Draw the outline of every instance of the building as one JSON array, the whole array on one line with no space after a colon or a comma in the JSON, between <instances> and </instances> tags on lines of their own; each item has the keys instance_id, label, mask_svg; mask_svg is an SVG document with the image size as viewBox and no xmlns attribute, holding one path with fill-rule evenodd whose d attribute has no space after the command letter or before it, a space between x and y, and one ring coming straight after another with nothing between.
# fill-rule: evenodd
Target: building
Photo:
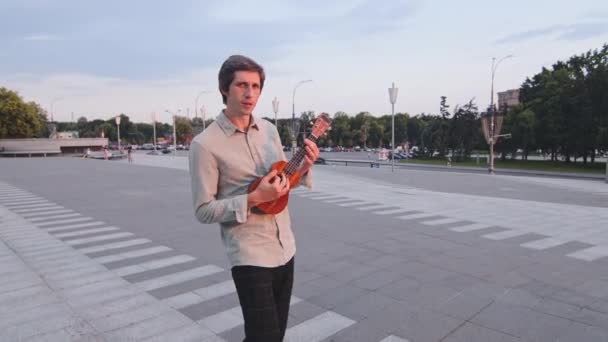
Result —
<instances>
[{"instance_id":1,"label":"building","mask_svg":"<svg viewBox=\"0 0 608 342\"><path fill-rule=\"evenodd\" d=\"M67 155L80 154L85 154L88 148L93 151L102 149L108 145L108 138L69 138L59 139L33 138L31 139L0 139L0 156L7 156L11 157L24 156L30 157L35 156Z\"/></svg>"},{"instance_id":2,"label":"building","mask_svg":"<svg viewBox=\"0 0 608 342\"><path fill-rule=\"evenodd\" d=\"M498 92L498 100L497 104L499 109L507 109L514 106L519 104L519 98L520 88L516 89L507 90L503 92Z\"/></svg>"},{"instance_id":3,"label":"building","mask_svg":"<svg viewBox=\"0 0 608 342\"><path fill-rule=\"evenodd\" d=\"M62 132L56 132L52 134L51 134L50 138L53 139L75 139L79 138L79 132L77 131L66 131Z\"/></svg>"}]
</instances>

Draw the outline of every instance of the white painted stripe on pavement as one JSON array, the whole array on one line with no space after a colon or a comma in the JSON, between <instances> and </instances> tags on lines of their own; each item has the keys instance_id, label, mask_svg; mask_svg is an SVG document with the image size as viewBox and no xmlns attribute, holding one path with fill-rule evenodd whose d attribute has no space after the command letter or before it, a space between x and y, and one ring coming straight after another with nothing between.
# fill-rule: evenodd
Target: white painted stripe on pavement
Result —
<instances>
[{"instance_id":1,"label":"white painted stripe on pavement","mask_svg":"<svg viewBox=\"0 0 608 342\"><path fill-rule=\"evenodd\" d=\"M29 220L32 217L57 214L70 213L74 212L75 211L68 209L59 209L57 210L48 210L44 211L28 212L22 213L19 215Z\"/></svg>"},{"instance_id":2,"label":"white painted stripe on pavement","mask_svg":"<svg viewBox=\"0 0 608 342\"><path fill-rule=\"evenodd\" d=\"M215 284L192 291L181 294L163 299L164 302L176 309L180 309L214 299L228 294L235 293L236 289L233 280L230 280Z\"/></svg>"},{"instance_id":3,"label":"white painted stripe on pavement","mask_svg":"<svg viewBox=\"0 0 608 342\"><path fill-rule=\"evenodd\" d=\"M313 191L308 191L304 193L300 193L299 196L307 198L310 197L322 196L326 194L324 194L319 192Z\"/></svg>"},{"instance_id":4,"label":"white painted stripe on pavement","mask_svg":"<svg viewBox=\"0 0 608 342\"><path fill-rule=\"evenodd\" d=\"M8 203L2 204L5 206L9 208L19 207L23 205L29 205L47 203L51 203L47 200L45 199L41 199L39 200L30 200L14 201L10 203Z\"/></svg>"},{"instance_id":5,"label":"white painted stripe on pavement","mask_svg":"<svg viewBox=\"0 0 608 342\"><path fill-rule=\"evenodd\" d=\"M373 204L373 202L363 201L357 201L359 202L350 203L346 203L336 204L343 207L359 206L363 206L366 205Z\"/></svg>"},{"instance_id":6,"label":"white painted stripe on pavement","mask_svg":"<svg viewBox=\"0 0 608 342\"><path fill-rule=\"evenodd\" d=\"M378 342L410 342L409 340L398 337L394 335L390 335Z\"/></svg>"},{"instance_id":7,"label":"white painted stripe on pavement","mask_svg":"<svg viewBox=\"0 0 608 342\"><path fill-rule=\"evenodd\" d=\"M12 209L10 210L18 214L25 213L44 211L59 209L65 209L64 207L59 205L53 204L45 204L47 205L43 205L39 206L40 205L24 207L21 209Z\"/></svg>"},{"instance_id":8,"label":"white painted stripe on pavement","mask_svg":"<svg viewBox=\"0 0 608 342\"><path fill-rule=\"evenodd\" d=\"M376 204L378 205L373 205L364 207L356 208L357 210L366 211L376 210L380 209L384 209L389 210L387 209L392 208L394 209L396 207L386 204Z\"/></svg>"},{"instance_id":9,"label":"white painted stripe on pavement","mask_svg":"<svg viewBox=\"0 0 608 342\"><path fill-rule=\"evenodd\" d=\"M57 238L61 238L78 236L101 232L114 231L119 230L119 228L117 227L102 227L104 228L99 228L83 230L80 230L73 232L55 234L53 235Z\"/></svg>"},{"instance_id":10,"label":"white painted stripe on pavement","mask_svg":"<svg viewBox=\"0 0 608 342\"><path fill-rule=\"evenodd\" d=\"M64 242L68 244L69 245L75 245L88 243L93 242L103 241L126 237L133 236L134 234L127 232L123 232L121 233L117 233L98 236L86 238L74 239L68 240Z\"/></svg>"},{"instance_id":11,"label":"white painted stripe on pavement","mask_svg":"<svg viewBox=\"0 0 608 342\"><path fill-rule=\"evenodd\" d=\"M188 255L178 255L170 257L146 262L134 265L127 266L120 268L112 269L111 271L118 275L122 277L161 268L188 262L192 261L197 259L193 257Z\"/></svg>"},{"instance_id":12,"label":"white painted stripe on pavement","mask_svg":"<svg viewBox=\"0 0 608 342\"><path fill-rule=\"evenodd\" d=\"M568 242L568 240L562 238L556 237L552 237L548 238L545 238L528 242L526 243L521 244L520 246L532 249L538 250L542 250L558 246Z\"/></svg>"},{"instance_id":13,"label":"white painted stripe on pavement","mask_svg":"<svg viewBox=\"0 0 608 342\"><path fill-rule=\"evenodd\" d=\"M529 232L517 230L507 230L505 231L487 234L482 236L482 237L487 238L493 240L500 240L507 239L524 235L528 234Z\"/></svg>"},{"instance_id":14,"label":"white painted stripe on pavement","mask_svg":"<svg viewBox=\"0 0 608 342\"><path fill-rule=\"evenodd\" d=\"M595 246L591 247L575 252L568 254L567 256L582 260L589 261L594 261L601 258L608 256L608 246Z\"/></svg>"},{"instance_id":15,"label":"white painted stripe on pavement","mask_svg":"<svg viewBox=\"0 0 608 342\"><path fill-rule=\"evenodd\" d=\"M414 213L414 214L399 216L396 218L403 220L407 220L418 219L422 218L435 217L439 215L435 213Z\"/></svg>"},{"instance_id":16,"label":"white painted stripe on pavement","mask_svg":"<svg viewBox=\"0 0 608 342\"><path fill-rule=\"evenodd\" d=\"M92 259L102 264L107 263L145 256L156 254L164 252L171 251L172 249L168 247L164 246L155 246L157 247L144 248L144 249L127 252L99 257Z\"/></svg>"},{"instance_id":17,"label":"white painted stripe on pavement","mask_svg":"<svg viewBox=\"0 0 608 342\"><path fill-rule=\"evenodd\" d=\"M117 242L107 244L88 247L82 248L74 247L81 252L85 254L93 253L128 247L139 245L152 242L150 240L142 238Z\"/></svg>"},{"instance_id":18,"label":"white painted stripe on pavement","mask_svg":"<svg viewBox=\"0 0 608 342\"><path fill-rule=\"evenodd\" d=\"M466 225L462 226L454 227L449 228L449 230L457 232L467 232L484 229L487 228L492 227L492 225L481 223L474 223Z\"/></svg>"},{"instance_id":19,"label":"white painted stripe on pavement","mask_svg":"<svg viewBox=\"0 0 608 342\"><path fill-rule=\"evenodd\" d=\"M327 203L331 203L348 202L361 201L351 198L346 198L344 197L342 198L330 200L325 200L322 202Z\"/></svg>"},{"instance_id":20,"label":"white painted stripe on pavement","mask_svg":"<svg viewBox=\"0 0 608 342\"><path fill-rule=\"evenodd\" d=\"M32 195L17 195L15 196L6 196L0 197L0 203L4 204L5 203L10 203L11 201L30 200L43 200L45 199L38 196Z\"/></svg>"},{"instance_id":21,"label":"white painted stripe on pavement","mask_svg":"<svg viewBox=\"0 0 608 342\"><path fill-rule=\"evenodd\" d=\"M214 333L219 334L244 324L241 308L239 307L235 307L207 317L197 321L198 323L214 332ZM292 295L290 305L294 305L302 300Z\"/></svg>"},{"instance_id":22,"label":"white painted stripe on pavement","mask_svg":"<svg viewBox=\"0 0 608 342\"><path fill-rule=\"evenodd\" d=\"M306 198L313 200L326 200L335 199L343 196L338 195L320 195L322 196L317 195L315 196L307 196Z\"/></svg>"},{"instance_id":23,"label":"white painted stripe on pavement","mask_svg":"<svg viewBox=\"0 0 608 342\"><path fill-rule=\"evenodd\" d=\"M390 215L399 213L408 212L414 211L414 210L410 208L407 209L401 208L397 209L395 209L379 211L374 212L374 214L383 215Z\"/></svg>"},{"instance_id":24,"label":"white painted stripe on pavement","mask_svg":"<svg viewBox=\"0 0 608 342\"><path fill-rule=\"evenodd\" d=\"M47 220L62 219L68 218L82 216L78 213L67 213L65 214L55 215L39 217L31 218L27 218L31 222L38 222Z\"/></svg>"},{"instance_id":25,"label":"white painted stripe on pavement","mask_svg":"<svg viewBox=\"0 0 608 342\"><path fill-rule=\"evenodd\" d=\"M328 311L286 330L285 342L301 342L299 341L315 342L320 341L356 323L355 321L331 311Z\"/></svg>"},{"instance_id":26,"label":"white painted stripe on pavement","mask_svg":"<svg viewBox=\"0 0 608 342\"><path fill-rule=\"evenodd\" d=\"M187 281L194 279L203 277L224 271L223 269L215 265L206 265L204 266L179 272L155 278L137 283L136 284L137 286L145 291L149 291L172 285Z\"/></svg>"},{"instance_id":27,"label":"white painted stripe on pavement","mask_svg":"<svg viewBox=\"0 0 608 342\"><path fill-rule=\"evenodd\" d=\"M90 221L93 219L90 217L81 217L77 218L68 219L52 221L40 223L35 224L39 227L62 224L67 223L73 223L86 221Z\"/></svg>"},{"instance_id":28,"label":"white painted stripe on pavement","mask_svg":"<svg viewBox=\"0 0 608 342\"><path fill-rule=\"evenodd\" d=\"M191 342L226 342L225 340L214 334L214 333L198 324L193 322L193 323L187 326L176 329L166 331L162 333L146 339L142 340L142 342L164 342L168 341Z\"/></svg>"},{"instance_id":29,"label":"white painted stripe on pavement","mask_svg":"<svg viewBox=\"0 0 608 342\"><path fill-rule=\"evenodd\" d=\"M94 222L90 222L75 224L63 226L50 228L43 228L45 231L50 232L62 231L63 230L78 229L88 227L103 225L107 224L106 223L102 221L92 221Z\"/></svg>"},{"instance_id":30,"label":"white painted stripe on pavement","mask_svg":"<svg viewBox=\"0 0 608 342\"><path fill-rule=\"evenodd\" d=\"M445 218L443 219L431 220L422 222L420 223L427 225L439 225L453 223L459 222L463 221L461 219L449 218Z\"/></svg>"}]
</instances>

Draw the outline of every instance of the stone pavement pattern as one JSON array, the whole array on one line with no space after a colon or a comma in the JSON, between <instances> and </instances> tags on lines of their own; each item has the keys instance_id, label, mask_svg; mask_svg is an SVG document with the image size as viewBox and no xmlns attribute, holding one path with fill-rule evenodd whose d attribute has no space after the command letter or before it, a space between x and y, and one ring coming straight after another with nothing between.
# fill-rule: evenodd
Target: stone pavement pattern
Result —
<instances>
[{"instance_id":1,"label":"stone pavement pattern","mask_svg":"<svg viewBox=\"0 0 608 342\"><path fill-rule=\"evenodd\" d=\"M603 230L585 231L586 244L578 240L576 220L568 224L563 212L571 212L589 227L605 223L605 208L589 206L438 192L411 186L400 186L356 176L347 176L339 170L316 168L314 191L295 190L291 205L296 209L306 207L316 214L313 225L297 232L299 247L296 278L287 341L558 341L603 341L608 335L608 280L603 247ZM82 214L70 207L49 200L39 194L0 180L0 259L3 279L0 284L0 340L132 340L184 340L239 341L242 337L242 319L229 273L221 264L205 262L206 257L182 251L167 241L161 245L131 224L128 229L99 220L99 216ZM561 218L565 228L556 231L533 213L538 209ZM184 158L148 159L157 166L185 170ZM531 249L528 243L552 238L567 240L559 245ZM96 167L135 167L112 162L82 160ZM294 211L294 222L305 222L298 209ZM601 196L604 188L588 188ZM141 164L147 160L136 156Z\"/></svg>"}]
</instances>

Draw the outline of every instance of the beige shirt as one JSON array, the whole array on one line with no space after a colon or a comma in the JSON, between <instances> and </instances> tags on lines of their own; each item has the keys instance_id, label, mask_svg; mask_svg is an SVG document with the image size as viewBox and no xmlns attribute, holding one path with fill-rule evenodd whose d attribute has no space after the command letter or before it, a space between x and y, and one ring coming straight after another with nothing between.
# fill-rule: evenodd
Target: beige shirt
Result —
<instances>
[{"instance_id":1,"label":"beige shirt","mask_svg":"<svg viewBox=\"0 0 608 342\"><path fill-rule=\"evenodd\" d=\"M286 264L295 254L295 240L290 225L290 217L287 207L278 215L258 214L248 209L247 202L248 187L254 180L267 174L274 163L286 159L276 127L265 119L255 120L253 115L247 132L237 129L222 111L215 121L192 140L190 147L189 163L195 216L202 223L219 223L223 242L232 265L248 265L266 267L276 267ZM310 171L299 182L309 188L312 186L312 176Z\"/></svg>"}]
</instances>

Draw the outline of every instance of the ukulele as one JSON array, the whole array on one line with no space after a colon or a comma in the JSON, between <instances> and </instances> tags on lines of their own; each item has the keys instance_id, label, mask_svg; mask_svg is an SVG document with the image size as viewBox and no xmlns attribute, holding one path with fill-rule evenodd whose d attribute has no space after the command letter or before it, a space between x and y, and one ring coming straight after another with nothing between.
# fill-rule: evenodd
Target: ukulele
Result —
<instances>
[{"instance_id":1,"label":"ukulele","mask_svg":"<svg viewBox=\"0 0 608 342\"><path fill-rule=\"evenodd\" d=\"M278 175L284 174L290 180L290 185L294 185L298 183L302 175L297 170L305 155L305 150L303 148L298 150L289 162L283 161L274 162L269 172L276 170ZM289 192L275 200L268 202L261 203L254 207L256 209L264 214L277 214L283 211L288 202ZM331 119L328 113L321 113L319 117L316 120L308 137L309 140L316 142L319 137L324 134L331 124ZM253 192L259 185L263 177L260 177L251 184L248 189L249 193ZM271 182L273 182L280 176L275 176Z\"/></svg>"}]
</instances>

